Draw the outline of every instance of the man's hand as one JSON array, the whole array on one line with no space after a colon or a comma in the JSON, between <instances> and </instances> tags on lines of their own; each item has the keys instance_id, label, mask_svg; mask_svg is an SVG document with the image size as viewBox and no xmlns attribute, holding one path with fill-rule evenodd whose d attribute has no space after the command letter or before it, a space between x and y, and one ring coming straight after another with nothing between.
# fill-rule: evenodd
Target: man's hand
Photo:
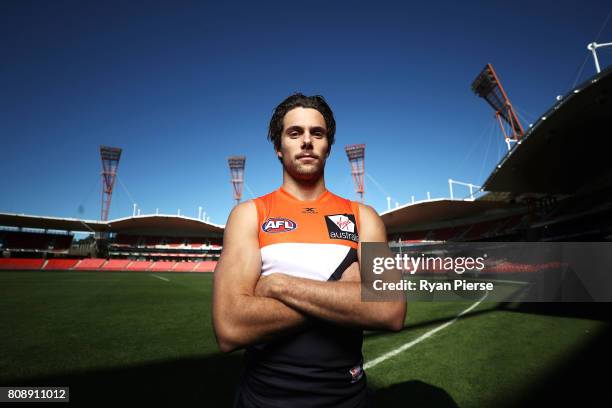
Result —
<instances>
[{"instance_id":1,"label":"man's hand","mask_svg":"<svg viewBox=\"0 0 612 408\"><path fill-rule=\"evenodd\" d=\"M254 295L260 297L274 297L274 293L281 288L283 283L287 279L288 275L281 273L275 273L265 276L260 276L254 291Z\"/></svg>"}]
</instances>

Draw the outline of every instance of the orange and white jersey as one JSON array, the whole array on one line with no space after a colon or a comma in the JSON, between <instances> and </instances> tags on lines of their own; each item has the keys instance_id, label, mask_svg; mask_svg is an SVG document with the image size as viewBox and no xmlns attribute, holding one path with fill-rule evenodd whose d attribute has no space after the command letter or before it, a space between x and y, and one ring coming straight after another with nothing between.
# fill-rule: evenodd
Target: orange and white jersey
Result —
<instances>
[{"instance_id":1,"label":"orange and white jersey","mask_svg":"<svg viewBox=\"0 0 612 408\"><path fill-rule=\"evenodd\" d=\"M363 331L359 328L342 326L320 319L311 319L309 324L297 331L277 338L269 342L248 346L245 354L246 368L241 383L241 399L250 403L242 406L284 406L291 407L314 406L328 406L342 408L361 406L367 392L362 353ZM258 215L259 239L262 261L262 274L283 273L294 276L323 281L339 279L348 266L357 260L360 221L358 203L347 200L326 191L314 201L300 201L282 188L255 200Z\"/></svg>"},{"instance_id":2,"label":"orange and white jersey","mask_svg":"<svg viewBox=\"0 0 612 408\"><path fill-rule=\"evenodd\" d=\"M261 251L263 275L280 272L293 276L323 281L339 279L342 273L352 262L357 261L357 252L359 237L359 210L358 203L337 196L326 190L316 200L308 201L299 200L282 188L254 200L257 208L259 228L259 243Z\"/></svg>"}]
</instances>

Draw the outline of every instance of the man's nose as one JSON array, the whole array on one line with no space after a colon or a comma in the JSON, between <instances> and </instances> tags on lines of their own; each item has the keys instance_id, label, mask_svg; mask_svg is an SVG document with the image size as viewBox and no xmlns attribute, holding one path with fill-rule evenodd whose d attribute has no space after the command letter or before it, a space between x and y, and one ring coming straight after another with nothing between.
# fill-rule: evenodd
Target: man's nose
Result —
<instances>
[{"instance_id":1,"label":"man's nose","mask_svg":"<svg viewBox=\"0 0 612 408\"><path fill-rule=\"evenodd\" d=\"M305 145L312 145L312 139L310 134L307 130L303 135L302 142Z\"/></svg>"}]
</instances>

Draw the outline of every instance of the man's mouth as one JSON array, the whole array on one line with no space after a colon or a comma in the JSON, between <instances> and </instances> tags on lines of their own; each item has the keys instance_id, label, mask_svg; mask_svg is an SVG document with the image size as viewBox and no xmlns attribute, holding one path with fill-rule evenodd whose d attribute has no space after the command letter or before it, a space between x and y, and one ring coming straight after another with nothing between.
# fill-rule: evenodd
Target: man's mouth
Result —
<instances>
[{"instance_id":1,"label":"man's mouth","mask_svg":"<svg viewBox=\"0 0 612 408\"><path fill-rule=\"evenodd\" d=\"M297 158L298 160L303 159L311 159L313 160L318 159L318 156L310 154L301 154L297 156Z\"/></svg>"}]
</instances>

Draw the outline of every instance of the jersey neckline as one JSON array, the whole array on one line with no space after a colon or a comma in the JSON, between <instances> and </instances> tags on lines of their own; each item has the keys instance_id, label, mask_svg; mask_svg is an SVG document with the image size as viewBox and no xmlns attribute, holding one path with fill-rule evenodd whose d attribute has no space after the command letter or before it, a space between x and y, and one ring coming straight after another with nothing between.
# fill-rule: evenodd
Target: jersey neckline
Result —
<instances>
[{"instance_id":1,"label":"jersey neckline","mask_svg":"<svg viewBox=\"0 0 612 408\"><path fill-rule=\"evenodd\" d=\"M286 198L292 201L298 202L301 203L317 203L322 201L329 197L332 194L326 188L316 199L312 200L301 200L294 196L283 188L284 187L279 187L278 192Z\"/></svg>"}]
</instances>

